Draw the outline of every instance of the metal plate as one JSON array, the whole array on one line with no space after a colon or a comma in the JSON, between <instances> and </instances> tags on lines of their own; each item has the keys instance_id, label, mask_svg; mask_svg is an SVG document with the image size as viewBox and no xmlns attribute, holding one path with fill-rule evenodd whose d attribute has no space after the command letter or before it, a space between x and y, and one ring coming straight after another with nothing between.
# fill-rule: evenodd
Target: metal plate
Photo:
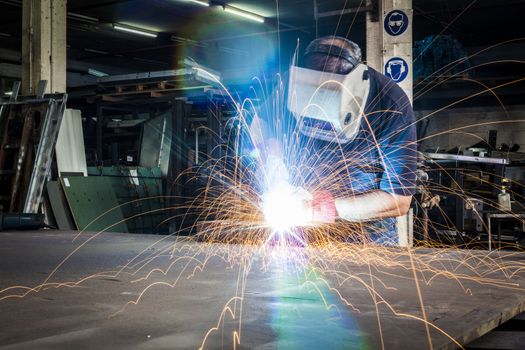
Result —
<instances>
[{"instance_id":1,"label":"metal plate","mask_svg":"<svg viewBox=\"0 0 525 350\"><path fill-rule=\"evenodd\" d=\"M161 197L164 193L161 176L161 172L160 168L131 167L106 167L100 168L88 167L88 173L92 176L99 176L106 177L110 183L116 197L117 203L121 205L121 210L125 218L130 218L126 223L129 232L138 233L158 233L160 229L166 229L164 226L160 227L158 225L169 217L169 210L163 210L166 206L166 199Z\"/></svg>"},{"instance_id":2,"label":"metal plate","mask_svg":"<svg viewBox=\"0 0 525 350\"><path fill-rule=\"evenodd\" d=\"M76 225L79 230L119 232L128 232L127 224L123 221L124 217L118 203L110 178L104 177L63 177L61 180L64 191Z\"/></svg>"},{"instance_id":3,"label":"metal plate","mask_svg":"<svg viewBox=\"0 0 525 350\"><path fill-rule=\"evenodd\" d=\"M51 206L54 218L55 218L58 229L63 230L74 230L76 227L73 218L69 209L67 201L62 190L61 185L58 181L51 181L47 183L47 192Z\"/></svg>"}]
</instances>

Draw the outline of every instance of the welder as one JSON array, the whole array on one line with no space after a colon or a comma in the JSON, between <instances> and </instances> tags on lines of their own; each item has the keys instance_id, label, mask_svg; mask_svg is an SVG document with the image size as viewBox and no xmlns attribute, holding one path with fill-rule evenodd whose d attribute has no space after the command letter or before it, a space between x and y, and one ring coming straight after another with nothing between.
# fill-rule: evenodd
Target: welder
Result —
<instances>
[{"instance_id":1,"label":"welder","mask_svg":"<svg viewBox=\"0 0 525 350\"><path fill-rule=\"evenodd\" d=\"M394 81L363 63L359 46L346 38L330 36L316 39L307 46L302 59L292 65L289 75L287 102L287 107L295 122L294 128L302 135L301 147L302 159L309 162L310 176L305 174L305 183L310 177L314 182L307 187L313 188L311 206L314 221L330 223L337 219L366 223L361 227L368 227L369 239L380 244L399 245L399 239L396 227L396 218L408 213L415 190L416 170L416 133L414 113L408 97Z\"/></svg>"}]
</instances>

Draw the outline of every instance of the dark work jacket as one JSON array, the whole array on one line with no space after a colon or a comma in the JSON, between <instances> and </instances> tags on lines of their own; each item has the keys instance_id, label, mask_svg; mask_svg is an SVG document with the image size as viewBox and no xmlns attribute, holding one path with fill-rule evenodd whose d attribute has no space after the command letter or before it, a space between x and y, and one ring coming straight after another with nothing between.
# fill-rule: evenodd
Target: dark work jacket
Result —
<instances>
[{"instance_id":1,"label":"dark work jacket","mask_svg":"<svg viewBox=\"0 0 525 350\"><path fill-rule=\"evenodd\" d=\"M355 195L378 189L400 195L413 195L415 191L415 176L417 156L415 118L409 99L400 87L389 78L370 68L371 89L365 108L365 116L361 122L360 129L354 140L346 144L325 141L299 136L299 147L290 156L301 174L295 174L304 178L305 187L323 187L337 195Z\"/></svg>"},{"instance_id":2,"label":"dark work jacket","mask_svg":"<svg viewBox=\"0 0 525 350\"><path fill-rule=\"evenodd\" d=\"M380 190L399 195L413 195L415 191L417 151L415 119L412 107L407 96L395 82L369 67L371 89L365 107L365 116L362 120L358 134L352 142L341 144L335 140L330 142L304 136L297 130L295 119L286 108L286 92L281 87L279 95L273 92L271 97L259 108L258 113L264 124L261 143L255 147L264 153L268 139L277 139L284 147L284 158L290 173L290 178L293 185L305 187L309 191L324 189L331 191L335 197L353 196L375 190ZM396 219L380 220L378 225L388 232Z\"/></svg>"}]
</instances>

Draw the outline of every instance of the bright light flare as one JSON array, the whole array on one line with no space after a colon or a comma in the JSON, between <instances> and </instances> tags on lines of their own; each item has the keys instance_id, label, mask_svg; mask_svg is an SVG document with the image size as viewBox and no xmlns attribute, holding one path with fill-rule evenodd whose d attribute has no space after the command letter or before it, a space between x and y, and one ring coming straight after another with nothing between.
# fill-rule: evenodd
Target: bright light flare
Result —
<instances>
[{"instance_id":1,"label":"bright light flare","mask_svg":"<svg viewBox=\"0 0 525 350\"><path fill-rule=\"evenodd\" d=\"M262 209L267 225L277 231L283 231L293 227L306 226L312 222L312 216L311 203L312 197L310 193L303 189L291 186L286 182L279 182L262 196Z\"/></svg>"}]
</instances>

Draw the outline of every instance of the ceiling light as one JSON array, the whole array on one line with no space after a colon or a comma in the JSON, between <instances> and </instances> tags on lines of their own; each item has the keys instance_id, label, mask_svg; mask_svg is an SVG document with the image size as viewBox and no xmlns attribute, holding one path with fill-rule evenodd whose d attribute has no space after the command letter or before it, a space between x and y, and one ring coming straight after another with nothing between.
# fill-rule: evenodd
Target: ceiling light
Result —
<instances>
[{"instance_id":1,"label":"ceiling light","mask_svg":"<svg viewBox=\"0 0 525 350\"><path fill-rule=\"evenodd\" d=\"M108 55L109 53L110 52L94 49L88 48L84 48L84 51L87 52L98 54L104 55Z\"/></svg>"},{"instance_id":2,"label":"ceiling light","mask_svg":"<svg viewBox=\"0 0 525 350\"><path fill-rule=\"evenodd\" d=\"M265 18L263 16L243 10L231 6L225 5L223 6L224 11L251 20L259 23L263 23L265 22Z\"/></svg>"},{"instance_id":3,"label":"ceiling light","mask_svg":"<svg viewBox=\"0 0 525 350\"><path fill-rule=\"evenodd\" d=\"M181 0L184 2L195 4L207 7L211 6L210 5L209 3L205 1L195 0Z\"/></svg>"},{"instance_id":4,"label":"ceiling light","mask_svg":"<svg viewBox=\"0 0 525 350\"><path fill-rule=\"evenodd\" d=\"M101 77L108 76L108 74L91 68L88 69L88 74L92 75L96 77Z\"/></svg>"},{"instance_id":5,"label":"ceiling light","mask_svg":"<svg viewBox=\"0 0 525 350\"><path fill-rule=\"evenodd\" d=\"M14 93L11 91L7 91L9 92L4 92L4 95L10 96Z\"/></svg>"},{"instance_id":6,"label":"ceiling light","mask_svg":"<svg viewBox=\"0 0 525 350\"><path fill-rule=\"evenodd\" d=\"M151 31L149 31L133 27L121 25L122 24L113 24L113 28L117 30L123 31L139 35L156 38L159 34Z\"/></svg>"},{"instance_id":7,"label":"ceiling light","mask_svg":"<svg viewBox=\"0 0 525 350\"><path fill-rule=\"evenodd\" d=\"M71 19L72 19L85 22L99 22L99 19L92 17L75 13L71 12L67 12L67 16Z\"/></svg>"}]
</instances>

